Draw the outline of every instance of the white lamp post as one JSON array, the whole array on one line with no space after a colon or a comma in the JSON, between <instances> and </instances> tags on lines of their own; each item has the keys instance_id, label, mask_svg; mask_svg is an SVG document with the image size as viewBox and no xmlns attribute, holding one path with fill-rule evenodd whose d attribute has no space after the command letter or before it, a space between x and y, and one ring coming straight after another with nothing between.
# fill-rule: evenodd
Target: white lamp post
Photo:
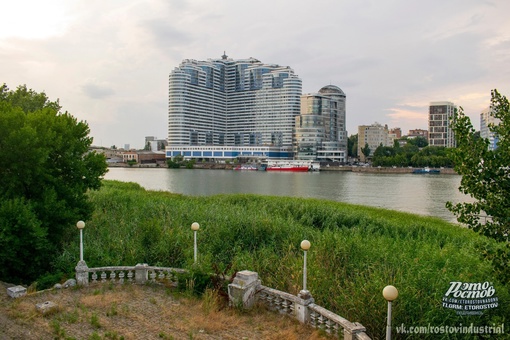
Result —
<instances>
[{"instance_id":1,"label":"white lamp post","mask_svg":"<svg viewBox=\"0 0 510 340\"><path fill-rule=\"evenodd\" d=\"M199 229L199 223L195 222L193 224L192 222L191 228L194 232L194 261L196 264L197 260L197 232Z\"/></svg>"},{"instance_id":2,"label":"white lamp post","mask_svg":"<svg viewBox=\"0 0 510 340\"><path fill-rule=\"evenodd\" d=\"M85 226L85 224L82 220L78 221L76 225L77 227L80 231L80 261L83 261L83 230Z\"/></svg>"},{"instance_id":3,"label":"white lamp post","mask_svg":"<svg viewBox=\"0 0 510 340\"><path fill-rule=\"evenodd\" d=\"M384 298L388 301L388 312L387 319L386 338L387 340L391 340L391 325L392 301L394 301L398 296L398 291L394 286L390 285L389 285L384 288L382 293Z\"/></svg>"},{"instance_id":4,"label":"white lamp post","mask_svg":"<svg viewBox=\"0 0 510 340\"><path fill-rule=\"evenodd\" d=\"M307 293L307 252L309 249L311 245L309 241L307 240L303 240L301 243L301 248L303 249L304 253L304 257L303 276L303 292Z\"/></svg>"}]
</instances>

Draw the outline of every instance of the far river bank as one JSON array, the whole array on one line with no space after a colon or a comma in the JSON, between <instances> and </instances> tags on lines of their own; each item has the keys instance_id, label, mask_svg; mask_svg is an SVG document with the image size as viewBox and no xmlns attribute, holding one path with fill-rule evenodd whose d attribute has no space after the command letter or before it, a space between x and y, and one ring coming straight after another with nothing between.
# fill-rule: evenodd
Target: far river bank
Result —
<instances>
[{"instance_id":1,"label":"far river bank","mask_svg":"<svg viewBox=\"0 0 510 340\"><path fill-rule=\"evenodd\" d=\"M325 166L321 165L320 171L341 171L383 174L406 174L413 173L413 171L421 168L405 167L381 167L359 166L337 166L327 165ZM233 170L237 164L207 163L195 163L193 167L195 169L227 170ZM167 168L166 164L159 163L157 164L153 163L147 164L135 164L131 166L126 163L111 163L108 167L117 168ZM429 168L432 169L439 169L441 174L449 174L456 175L457 173L451 168Z\"/></svg>"}]
</instances>

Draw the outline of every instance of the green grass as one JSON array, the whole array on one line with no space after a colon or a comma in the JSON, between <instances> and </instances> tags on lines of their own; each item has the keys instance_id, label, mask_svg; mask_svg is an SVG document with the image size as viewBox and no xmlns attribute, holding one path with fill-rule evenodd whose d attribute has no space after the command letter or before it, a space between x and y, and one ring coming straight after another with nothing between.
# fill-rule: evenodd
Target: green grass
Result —
<instances>
[{"instance_id":1,"label":"green grass","mask_svg":"<svg viewBox=\"0 0 510 340\"><path fill-rule=\"evenodd\" d=\"M199 222L198 241L199 259L202 267L231 275L237 271L246 269L258 272L264 285L295 294L302 288L302 268L303 254L299 246L302 239L309 239L312 245L308 253L308 288L317 303L352 321L361 322L373 338L384 338L387 304L382 295L383 288L390 283L399 289L399 297L393 304L393 324L412 326L455 326L459 324L489 325L507 323L510 312L509 284L499 282L489 262L483 260L481 252L501 246L469 230L439 219L380 209L322 200L238 194L194 197L171 193L146 191L137 184L106 181L100 191L90 192L89 196L95 207L94 215L84 228L84 257L89 267L124 265L134 265L138 263L191 269L193 261L193 233L190 228L192 222ZM457 316L454 311L441 307L441 299L452 281L494 283L499 301L499 308L485 312L483 316ZM73 273L79 254L79 235L76 231L76 237L55 263L60 272Z\"/></svg>"}]
</instances>

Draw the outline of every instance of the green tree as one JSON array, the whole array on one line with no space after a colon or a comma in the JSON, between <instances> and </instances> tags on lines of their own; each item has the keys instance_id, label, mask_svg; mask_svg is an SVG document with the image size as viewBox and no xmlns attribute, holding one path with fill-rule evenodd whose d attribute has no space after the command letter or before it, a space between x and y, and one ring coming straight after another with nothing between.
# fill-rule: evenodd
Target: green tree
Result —
<instances>
[{"instance_id":1,"label":"green tree","mask_svg":"<svg viewBox=\"0 0 510 340\"><path fill-rule=\"evenodd\" d=\"M454 162L454 168L462 177L459 190L475 199L474 203L462 203L454 204L448 202L447 207L458 217L458 221L466 224L474 230L497 240L508 242L510 233L510 107L508 99L494 89L491 94L491 115L500 120L498 125L490 124L488 129L498 137L497 149L489 150L489 141L484 138L478 138L469 118L464 114L463 109L459 108L452 121L452 126L457 142L457 148L451 149L451 157ZM488 221L479 217L481 213L491 217Z\"/></svg>"},{"instance_id":2,"label":"green tree","mask_svg":"<svg viewBox=\"0 0 510 340\"><path fill-rule=\"evenodd\" d=\"M416 136L418 137L408 139L408 143L409 143L418 147L421 148L428 146L428 142L426 138L421 136Z\"/></svg>"},{"instance_id":3,"label":"green tree","mask_svg":"<svg viewBox=\"0 0 510 340\"><path fill-rule=\"evenodd\" d=\"M181 155L175 155L172 160L171 158L167 160L167 164L168 168L180 168L181 166L184 162L184 157Z\"/></svg>"},{"instance_id":4,"label":"green tree","mask_svg":"<svg viewBox=\"0 0 510 340\"><path fill-rule=\"evenodd\" d=\"M496 150L489 149L489 140L481 137L476 134L469 118L464 113L462 107L456 112L452 121L452 126L457 142L457 148L451 150L451 157L454 162L454 168L462 177L459 190L475 199L472 203L457 203L447 202L447 208L457 216L457 220L479 233L504 243L505 247L496 251L483 250L483 254L490 260L498 274L505 280L510 280L508 269L510 265L510 128L510 107L508 99L494 89L491 93L491 115L499 120L499 124L489 124L489 130L494 133L498 140Z\"/></svg>"},{"instance_id":5,"label":"green tree","mask_svg":"<svg viewBox=\"0 0 510 340\"><path fill-rule=\"evenodd\" d=\"M76 235L75 223L79 220L87 220L93 211L86 197L87 190L100 188L101 179L108 169L103 155L88 151L93 139L88 136L89 128L86 122L79 122L68 112L61 113L58 101L50 102L44 93L37 93L22 86L11 92L5 84L0 89L0 275L2 280L30 282L51 269L52 260L71 236Z\"/></svg>"},{"instance_id":6,"label":"green tree","mask_svg":"<svg viewBox=\"0 0 510 340\"><path fill-rule=\"evenodd\" d=\"M370 153L371 151L369 146L368 143L365 143L365 146L362 148L361 149L362 154L365 156L365 161L370 155Z\"/></svg>"},{"instance_id":7,"label":"green tree","mask_svg":"<svg viewBox=\"0 0 510 340\"><path fill-rule=\"evenodd\" d=\"M348 157L357 158L358 156L357 150L358 146L358 134L353 135L349 136L348 141Z\"/></svg>"}]
</instances>

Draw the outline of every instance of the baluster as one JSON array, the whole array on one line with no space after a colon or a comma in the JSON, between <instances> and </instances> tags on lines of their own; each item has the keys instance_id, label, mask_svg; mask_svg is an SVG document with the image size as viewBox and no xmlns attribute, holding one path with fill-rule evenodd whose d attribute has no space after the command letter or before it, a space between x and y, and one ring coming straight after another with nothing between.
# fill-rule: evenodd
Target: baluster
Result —
<instances>
[{"instance_id":1,"label":"baluster","mask_svg":"<svg viewBox=\"0 0 510 340\"><path fill-rule=\"evenodd\" d=\"M103 283L107 281L106 280L107 275L105 271L102 271L101 276L101 280Z\"/></svg>"},{"instance_id":2,"label":"baluster","mask_svg":"<svg viewBox=\"0 0 510 340\"><path fill-rule=\"evenodd\" d=\"M156 274L154 270L151 270L149 276L151 281L154 282L155 282Z\"/></svg>"},{"instance_id":3,"label":"baluster","mask_svg":"<svg viewBox=\"0 0 510 340\"><path fill-rule=\"evenodd\" d=\"M289 314L290 306L290 302L288 300L284 299L282 303L282 312L286 314Z\"/></svg>"},{"instance_id":4,"label":"baluster","mask_svg":"<svg viewBox=\"0 0 510 340\"><path fill-rule=\"evenodd\" d=\"M114 270L113 269L110 273L110 282L111 280L114 284L115 282L116 274Z\"/></svg>"},{"instance_id":5,"label":"baluster","mask_svg":"<svg viewBox=\"0 0 510 340\"><path fill-rule=\"evenodd\" d=\"M160 270L158 276L159 279L162 280L165 278L165 274L163 270Z\"/></svg>"},{"instance_id":6,"label":"baluster","mask_svg":"<svg viewBox=\"0 0 510 340\"><path fill-rule=\"evenodd\" d=\"M340 333L338 332L342 330L341 326L340 328L339 326L336 322L333 325L333 331L334 333L332 334L336 335Z\"/></svg>"},{"instance_id":7,"label":"baluster","mask_svg":"<svg viewBox=\"0 0 510 340\"><path fill-rule=\"evenodd\" d=\"M128 275L127 273L128 280L131 284L132 283L134 274L133 271L134 270L128 270Z\"/></svg>"},{"instance_id":8,"label":"baluster","mask_svg":"<svg viewBox=\"0 0 510 340\"><path fill-rule=\"evenodd\" d=\"M329 318L325 318L325 330L327 333L332 334L332 322Z\"/></svg>"},{"instance_id":9,"label":"baluster","mask_svg":"<svg viewBox=\"0 0 510 340\"><path fill-rule=\"evenodd\" d=\"M282 299L277 295L274 300L275 309L280 312L281 310L281 305Z\"/></svg>"},{"instance_id":10,"label":"baluster","mask_svg":"<svg viewBox=\"0 0 510 340\"><path fill-rule=\"evenodd\" d=\"M318 318L317 319L317 324L318 324L317 328L323 328L324 322L324 318L322 314L319 314Z\"/></svg>"},{"instance_id":11,"label":"baluster","mask_svg":"<svg viewBox=\"0 0 510 340\"><path fill-rule=\"evenodd\" d=\"M268 306L270 309L274 309L274 302L273 304L274 296L272 295L268 295L267 300L266 298Z\"/></svg>"},{"instance_id":12,"label":"baluster","mask_svg":"<svg viewBox=\"0 0 510 340\"><path fill-rule=\"evenodd\" d=\"M124 283L125 272L124 271L120 271L119 274L119 283L122 284Z\"/></svg>"},{"instance_id":13,"label":"baluster","mask_svg":"<svg viewBox=\"0 0 510 340\"><path fill-rule=\"evenodd\" d=\"M263 302L264 303L266 303L267 295L264 291L260 291L258 294L258 296L259 300Z\"/></svg>"},{"instance_id":14,"label":"baluster","mask_svg":"<svg viewBox=\"0 0 510 340\"><path fill-rule=\"evenodd\" d=\"M94 271L92 274L92 279L93 283L96 283L97 282L97 278L98 278L97 272Z\"/></svg>"},{"instance_id":15,"label":"baluster","mask_svg":"<svg viewBox=\"0 0 510 340\"><path fill-rule=\"evenodd\" d=\"M313 310L311 310L310 315L310 324L315 328L317 328L317 313Z\"/></svg>"}]
</instances>

